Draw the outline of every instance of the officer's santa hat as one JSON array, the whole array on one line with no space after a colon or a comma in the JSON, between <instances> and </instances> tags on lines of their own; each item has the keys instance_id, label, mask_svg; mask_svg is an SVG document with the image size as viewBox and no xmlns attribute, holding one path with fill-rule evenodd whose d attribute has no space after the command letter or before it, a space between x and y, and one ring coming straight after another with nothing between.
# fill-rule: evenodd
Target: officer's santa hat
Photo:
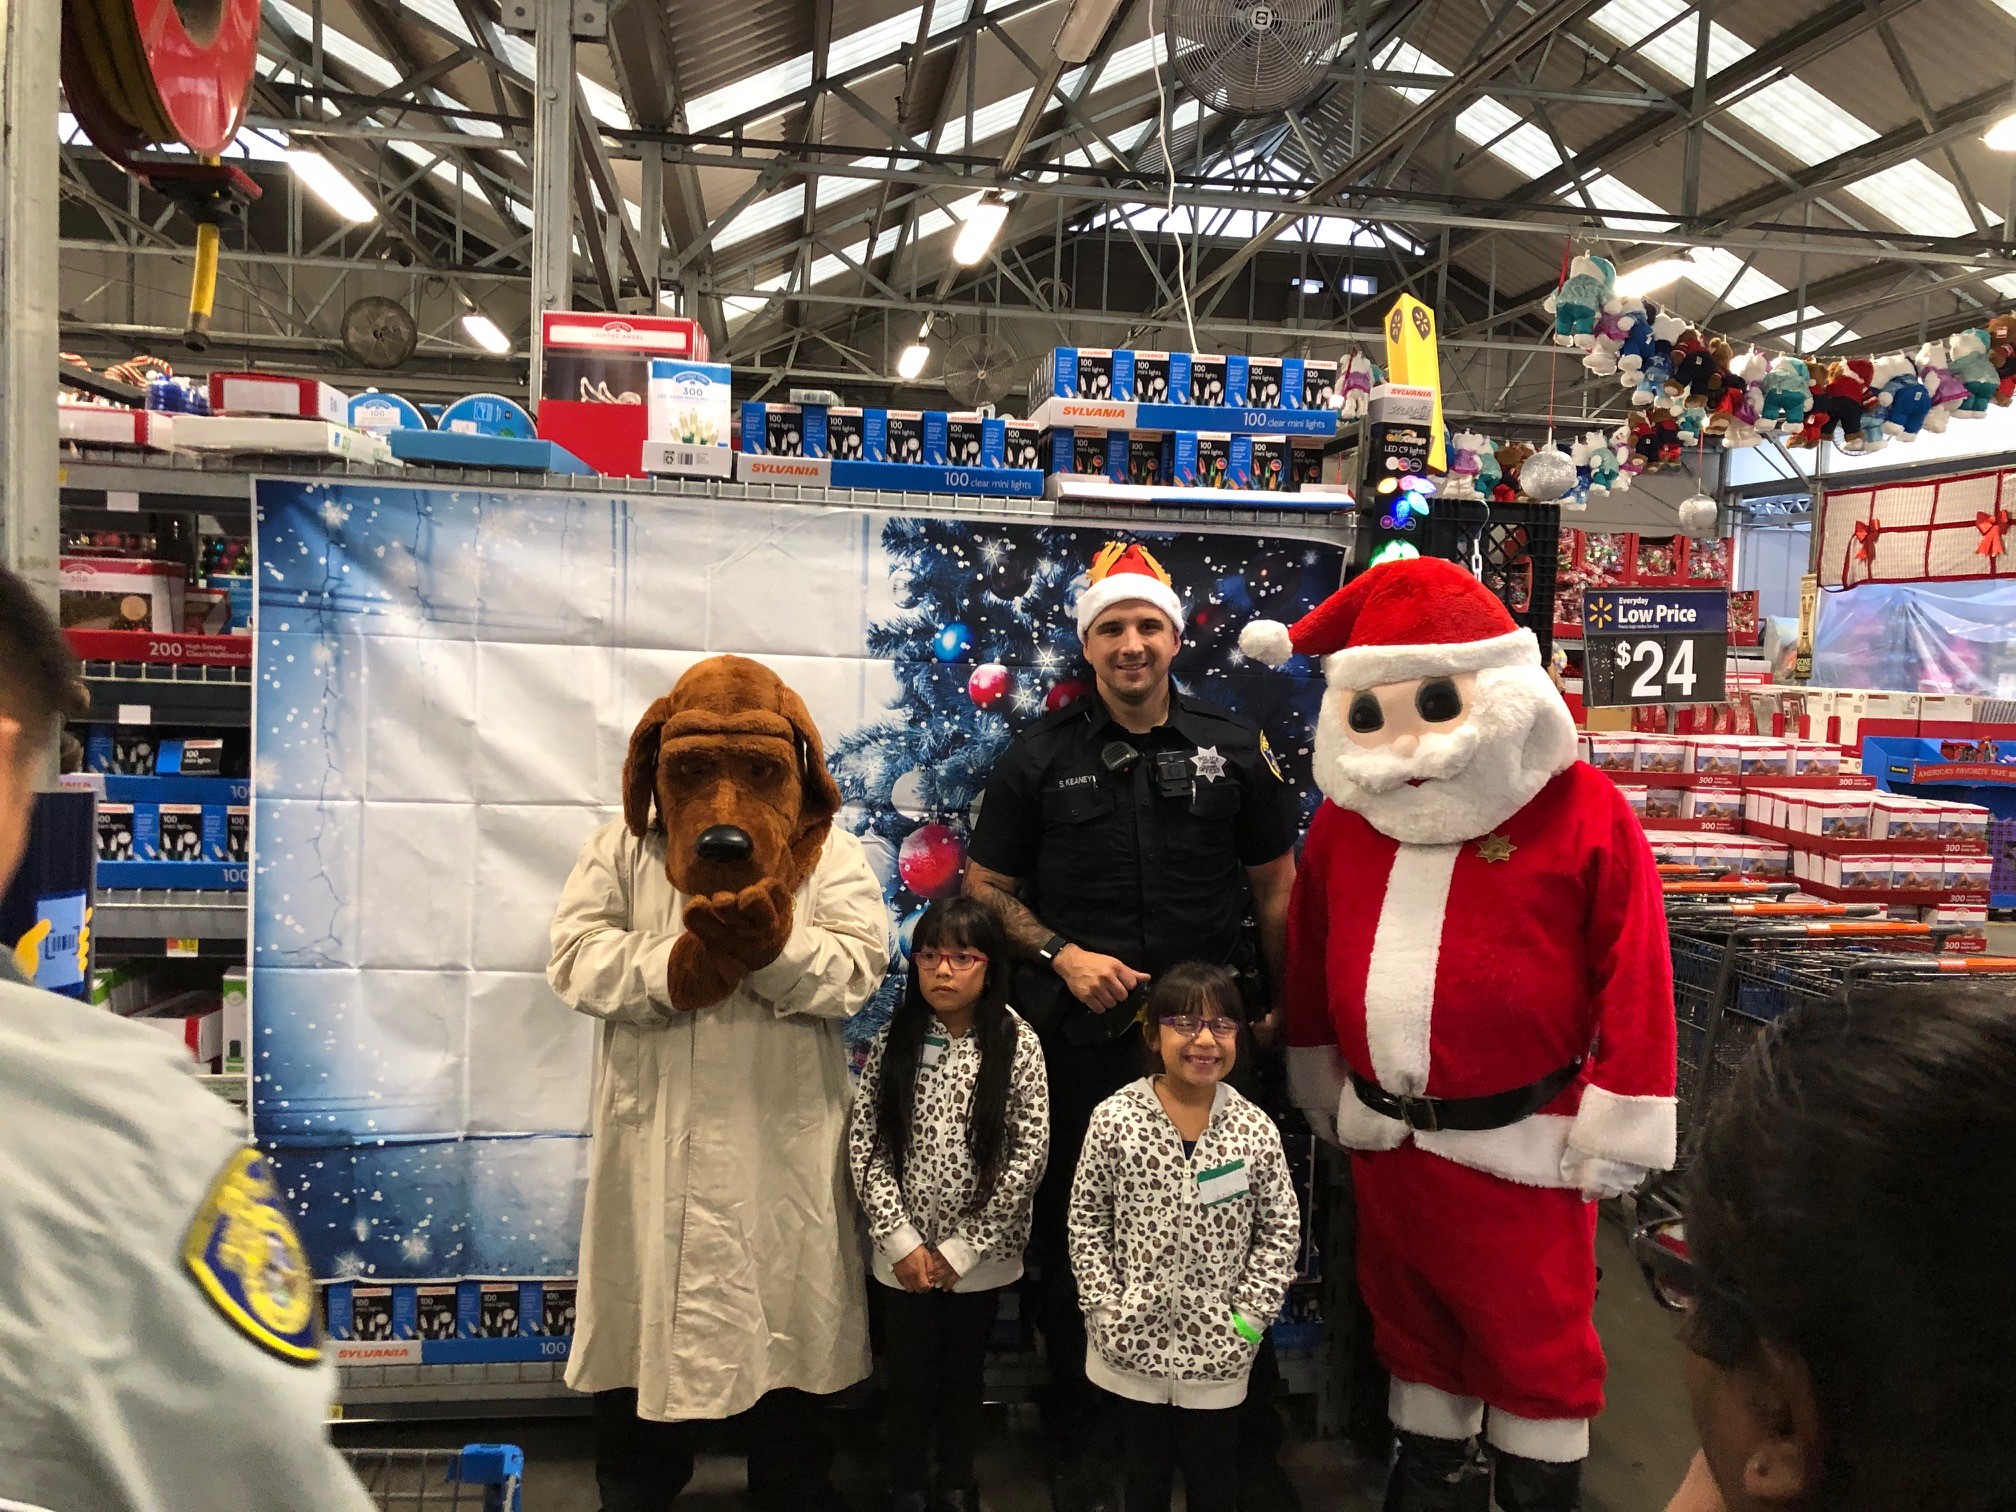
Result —
<instances>
[{"instance_id":1,"label":"officer's santa hat","mask_svg":"<svg viewBox=\"0 0 2016 1512\"><path fill-rule=\"evenodd\" d=\"M1239 646L1247 657L1278 667L1295 654L1322 658L1328 682L1356 690L1415 678L1541 663L1537 639L1531 631L1517 626L1501 602L1467 571L1445 559L1423 557L1374 565L1291 626L1263 619L1245 626Z\"/></svg>"},{"instance_id":2,"label":"officer's santa hat","mask_svg":"<svg viewBox=\"0 0 2016 1512\"><path fill-rule=\"evenodd\" d=\"M1170 576L1155 558L1139 545L1110 542L1100 552L1088 574L1088 585L1076 601L1075 612L1081 642L1102 613L1118 604L1134 601L1147 603L1167 616L1179 634L1185 626L1183 604L1173 587Z\"/></svg>"}]
</instances>

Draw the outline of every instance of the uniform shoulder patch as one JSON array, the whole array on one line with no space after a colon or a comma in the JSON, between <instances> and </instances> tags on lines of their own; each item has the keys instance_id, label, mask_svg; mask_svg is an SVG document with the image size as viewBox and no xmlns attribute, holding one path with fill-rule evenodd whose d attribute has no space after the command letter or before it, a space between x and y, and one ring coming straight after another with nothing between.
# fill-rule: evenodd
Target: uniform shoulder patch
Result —
<instances>
[{"instance_id":1,"label":"uniform shoulder patch","mask_svg":"<svg viewBox=\"0 0 2016 1512\"><path fill-rule=\"evenodd\" d=\"M1277 781L1285 782L1285 775L1276 755L1272 749L1266 733L1262 731L1259 736L1259 750L1268 768Z\"/></svg>"},{"instance_id":2,"label":"uniform shoulder patch","mask_svg":"<svg viewBox=\"0 0 2016 1512\"><path fill-rule=\"evenodd\" d=\"M315 1290L305 1251L284 1209L271 1165L258 1150L245 1147L234 1154L214 1179L184 1238L182 1260L198 1286L229 1322L263 1348L290 1363L317 1363L323 1355L315 1305Z\"/></svg>"}]
</instances>

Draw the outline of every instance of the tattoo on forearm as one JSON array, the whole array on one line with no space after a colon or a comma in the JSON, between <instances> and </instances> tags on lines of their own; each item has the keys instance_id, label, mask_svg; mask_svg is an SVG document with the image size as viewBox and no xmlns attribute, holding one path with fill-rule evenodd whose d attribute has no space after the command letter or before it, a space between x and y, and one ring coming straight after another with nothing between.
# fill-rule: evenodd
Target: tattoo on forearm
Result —
<instances>
[{"instance_id":1,"label":"tattoo on forearm","mask_svg":"<svg viewBox=\"0 0 2016 1512\"><path fill-rule=\"evenodd\" d=\"M967 893L981 902L995 913L1014 944L1026 955L1034 955L1054 932L1040 920L1017 894L1015 880L969 865Z\"/></svg>"}]
</instances>

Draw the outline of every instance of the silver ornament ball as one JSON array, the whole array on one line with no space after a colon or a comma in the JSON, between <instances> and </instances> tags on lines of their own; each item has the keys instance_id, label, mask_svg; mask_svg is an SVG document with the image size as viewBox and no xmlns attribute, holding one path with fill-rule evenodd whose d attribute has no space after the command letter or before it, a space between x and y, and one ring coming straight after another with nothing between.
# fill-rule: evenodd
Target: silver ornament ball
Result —
<instances>
[{"instance_id":1,"label":"silver ornament ball","mask_svg":"<svg viewBox=\"0 0 2016 1512\"><path fill-rule=\"evenodd\" d=\"M1695 539L1711 539L1717 535L1718 507L1714 499L1702 494L1696 494L1681 501L1677 507L1678 523L1684 533Z\"/></svg>"},{"instance_id":2,"label":"silver ornament ball","mask_svg":"<svg viewBox=\"0 0 2016 1512\"><path fill-rule=\"evenodd\" d=\"M1520 491L1535 502L1549 502L1559 499L1573 488L1576 480L1576 469L1571 459L1556 448L1549 446L1537 451L1521 465L1519 472Z\"/></svg>"}]
</instances>

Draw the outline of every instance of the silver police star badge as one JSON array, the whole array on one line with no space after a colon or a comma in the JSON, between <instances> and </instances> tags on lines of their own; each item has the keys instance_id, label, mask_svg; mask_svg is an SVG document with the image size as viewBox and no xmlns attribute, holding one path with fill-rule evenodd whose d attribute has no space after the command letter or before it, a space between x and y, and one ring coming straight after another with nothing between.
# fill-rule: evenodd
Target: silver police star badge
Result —
<instances>
[{"instance_id":1,"label":"silver police star badge","mask_svg":"<svg viewBox=\"0 0 2016 1512\"><path fill-rule=\"evenodd\" d=\"M1227 763L1216 747L1200 747L1191 759L1196 775L1207 782L1214 781L1224 776Z\"/></svg>"}]
</instances>

